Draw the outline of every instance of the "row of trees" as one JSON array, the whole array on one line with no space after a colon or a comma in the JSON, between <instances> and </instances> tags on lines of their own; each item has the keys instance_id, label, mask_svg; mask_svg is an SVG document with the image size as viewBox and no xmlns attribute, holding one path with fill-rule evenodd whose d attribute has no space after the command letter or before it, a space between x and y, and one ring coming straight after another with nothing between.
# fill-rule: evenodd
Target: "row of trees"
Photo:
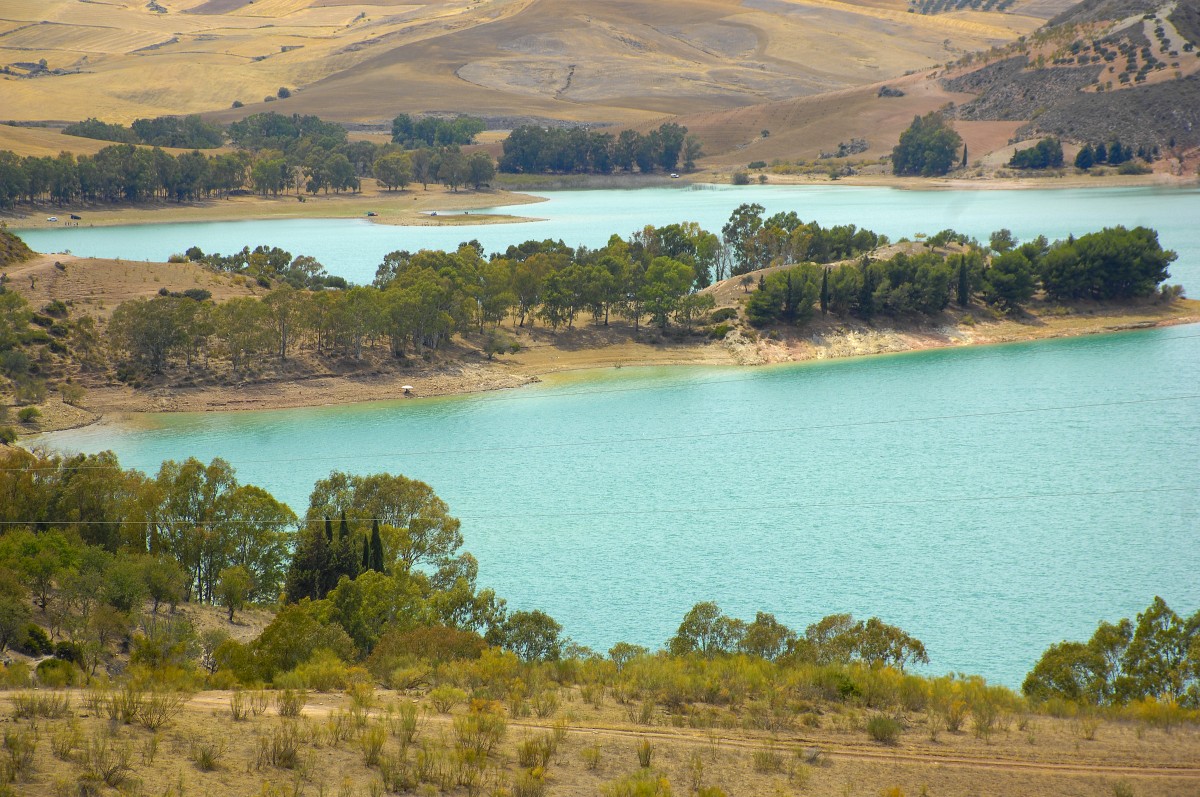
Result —
<instances>
[{"instance_id":1,"label":"row of trees","mask_svg":"<svg viewBox=\"0 0 1200 797\"><path fill-rule=\"evenodd\" d=\"M392 142L409 149L428 147L433 148L466 145L473 143L475 137L486 129L486 123L482 119L466 115L459 115L453 118L444 118L433 116L424 116L414 120L409 114L400 114L392 120Z\"/></svg>"},{"instance_id":2,"label":"row of trees","mask_svg":"<svg viewBox=\"0 0 1200 797\"><path fill-rule=\"evenodd\" d=\"M463 153L456 144L407 151L398 143L379 145L369 141L350 141L343 126L316 117L260 112L230 125L229 136L238 151L208 156L197 150L174 155L161 149L134 146L144 141L131 130L117 136L102 123L90 119L83 127L102 138L110 134L125 143L105 148L93 156L62 153L56 157L20 157L10 151L0 151L0 207L9 208L20 202L52 201L60 206L74 202L135 202L158 198L185 201L224 196L246 187L265 196L305 190L311 194L360 190L362 177L375 177L386 189L405 188L408 184L440 182L455 190L469 184L479 189L495 178L495 162L486 152ZM174 116L134 123L153 142L171 139L171 126L185 123Z\"/></svg>"},{"instance_id":3,"label":"row of trees","mask_svg":"<svg viewBox=\"0 0 1200 797\"><path fill-rule=\"evenodd\" d=\"M112 142L187 149L208 149L220 147L225 141L226 133L221 125L204 121L198 116L165 116L137 119L128 127L91 118L64 127L63 134Z\"/></svg>"},{"instance_id":4,"label":"row of trees","mask_svg":"<svg viewBox=\"0 0 1200 797\"><path fill-rule=\"evenodd\" d=\"M369 142L354 142L330 151L304 143L289 154L267 149L252 156L247 150L208 156L198 151L173 155L159 148L148 149L126 144L107 147L92 155L29 156L22 158L9 151L0 151L0 207L10 208L19 203L51 201L60 206L75 202L135 202L158 198L185 201L224 196L247 187L265 196L305 190L312 194L361 190L361 177L374 176L387 189L403 188L414 182L440 182L455 190L468 184L478 188L489 183L495 176L495 163L484 151L466 155L455 147L443 150L422 149L411 153L392 148L377 148ZM371 150L364 153L359 145L364 144Z\"/></svg>"},{"instance_id":5,"label":"row of trees","mask_svg":"<svg viewBox=\"0 0 1200 797\"><path fill-rule=\"evenodd\" d=\"M1037 142L1034 147L1015 150L1008 164L1010 167L1024 169L1035 169L1060 168L1063 164L1063 153L1061 143L1056 137L1045 137Z\"/></svg>"},{"instance_id":6,"label":"row of trees","mask_svg":"<svg viewBox=\"0 0 1200 797\"><path fill-rule=\"evenodd\" d=\"M64 152L57 156L29 156L22 158L9 151L0 151L0 207L10 208L19 202L31 203L49 200L61 206L71 202L134 202L157 198L182 201L214 196L225 196L246 184L250 158L246 153L228 153L207 156L197 151L174 156L158 148L149 149L123 144L104 148L94 155L75 155Z\"/></svg>"},{"instance_id":7,"label":"row of trees","mask_svg":"<svg viewBox=\"0 0 1200 797\"><path fill-rule=\"evenodd\" d=\"M1171 700L1191 708L1200 708L1200 610L1187 618L1179 616L1157 595L1151 604L1132 621L1126 618L1116 623L1102 622L1087 642L1064 641L1053 645L1045 651L1022 685L1025 695L1038 700L1054 698L1106 706L1118 706L1141 700Z\"/></svg>"},{"instance_id":8,"label":"row of trees","mask_svg":"<svg viewBox=\"0 0 1200 797\"><path fill-rule=\"evenodd\" d=\"M684 656L696 653L709 657L741 653L769 660L792 660L822 665L860 662L869 666L890 666L902 671L911 663L928 663L929 659L922 643L902 630L873 617L866 621L856 621L847 613L830 615L808 626L802 636L779 622L773 614L758 612L750 623L723 615L715 602L700 602L686 613L675 635L666 644L671 655Z\"/></svg>"},{"instance_id":9,"label":"row of trees","mask_svg":"<svg viewBox=\"0 0 1200 797\"><path fill-rule=\"evenodd\" d=\"M564 173L607 174L617 170L629 172L636 166L639 172L648 173L659 169L674 173L681 165L685 171L691 171L702 152L701 142L693 135L688 135L687 128L674 123L666 123L646 134L631 129L623 130L616 136L579 127L569 128L555 128L530 125L515 128L503 143L503 154L499 162L500 171L525 174Z\"/></svg>"},{"instance_id":10,"label":"row of trees","mask_svg":"<svg viewBox=\"0 0 1200 797\"><path fill-rule=\"evenodd\" d=\"M1040 287L1051 300L1125 300L1153 295L1169 276L1168 268L1176 253L1161 248L1155 231L1141 227L1130 230L1118 227L1050 244L1043 236L1020 245L1007 229L995 232L986 248L946 230L930 241L939 244L956 238L960 251L945 254L930 250L913 255L899 253L882 262L864 257L860 262L825 268L815 264L803 264L767 275L746 303L747 318L758 326L780 321L797 324L808 322L818 306L822 314L831 312L840 317L853 316L868 320L879 314L898 316L915 314L936 315L955 301L964 308L976 299L1011 311L1028 302Z\"/></svg>"}]
</instances>

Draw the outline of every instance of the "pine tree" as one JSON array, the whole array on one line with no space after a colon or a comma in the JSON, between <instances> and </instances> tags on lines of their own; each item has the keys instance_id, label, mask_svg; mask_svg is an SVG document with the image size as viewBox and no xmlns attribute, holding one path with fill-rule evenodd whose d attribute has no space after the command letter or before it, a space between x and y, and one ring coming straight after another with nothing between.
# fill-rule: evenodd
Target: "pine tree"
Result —
<instances>
[{"instance_id":1,"label":"pine tree","mask_svg":"<svg viewBox=\"0 0 1200 797\"><path fill-rule=\"evenodd\" d=\"M378 520L375 519L373 526L370 544L371 546L371 568L380 573L384 573L384 560L383 545L379 528Z\"/></svg>"}]
</instances>

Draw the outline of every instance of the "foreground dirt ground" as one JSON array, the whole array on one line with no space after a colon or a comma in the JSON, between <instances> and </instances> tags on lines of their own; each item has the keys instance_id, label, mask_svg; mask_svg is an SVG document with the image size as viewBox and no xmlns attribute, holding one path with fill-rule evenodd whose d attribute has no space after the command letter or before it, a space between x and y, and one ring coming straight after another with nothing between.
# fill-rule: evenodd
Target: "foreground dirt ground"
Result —
<instances>
[{"instance_id":1,"label":"foreground dirt ground","mask_svg":"<svg viewBox=\"0 0 1200 797\"><path fill-rule=\"evenodd\" d=\"M574 796L602 794L606 784L640 770L636 747L646 741L652 748L651 769L670 782L673 794L689 794L696 786L719 787L730 795L1001 795L1123 795L1182 797L1200 792L1200 729L1185 725L1165 730L1131 722L1107 720L1090 723L1032 715L1005 716L987 738L971 732L932 731L921 714L899 717L904 729L893 746L871 741L864 729L869 709L820 706L804 727L771 733L731 728L694 729L671 726L668 716L655 713L649 724L630 722L628 709L608 695L588 704L574 688L562 689L557 707L542 717L508 717L504 739L489 757L488 779L476 793L488 794L519 777L518 745L563 728L562 740L546 768L546 794ZM82 744L100 738L132 750L131 773L143 794L251 795L260 793L315 794L381 794L380 769L365 765L362 739L372 727L388 728L401 704L417 702L420 720L415 744L436 755L454 748L454 718L465 713L461 705L442 715L417 693L375 692L373 709L355 721L349 698L337 693L312 693L296 726L300 734L300 762L294 770L263 763L258 744L292 721L279 718L273 704L264 714L233 722L229 692L203 692L194 696L167 725L155 732L89 715L83 691L71 694L73 719L37 720L38 736L58 740L74 723ZM74 752L61 760L46 742L37 745L32 767L17 792L37 797L67 793L80 771ZM2 700L5 731L27 729L30 721L12 719L11 693ZM196 760L199 745L218 750L215 769L203 772ZM381 751L384 758L399 751L399 741L389 733ZM437 794L440 790L428 784L417 793ZM469 794L466 788L449 788L440 793Z\"/></svg>"}]
</instances>

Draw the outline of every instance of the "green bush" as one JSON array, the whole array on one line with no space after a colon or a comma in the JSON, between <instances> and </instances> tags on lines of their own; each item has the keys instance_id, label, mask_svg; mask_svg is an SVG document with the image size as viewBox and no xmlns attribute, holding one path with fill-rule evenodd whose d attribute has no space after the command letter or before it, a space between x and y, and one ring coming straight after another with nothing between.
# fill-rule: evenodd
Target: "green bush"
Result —
<instances>
[{"instance_id":1,"label":"green bush","mask_svg":"<svg viewBox=\"0 0 1200 797\"><path fill-rule=\"evenodd\" d=\"M724 307L716 310L712 312L710 317L712 322L717 323L736 319L738 315L738 310L733 307Z\"/></svg>"},{"instance_id":2,"label":"green bush","mask_svg":"<svg viewBox=\"0 0 1200 797\"><path fill-rule=\"evenodd\" d=\"M39 410L35 407L29 406L21 409L18 413L18 420L23 423L31 423L37 419L41 414Z\"/></svg>"},{"instance_id":3,"label":"green bush","mask_svg":"<svg viewBox=\"0 0 1200 797\"><path fill-rule=\"evenodd\" d=\"M747 172L738 170L732 174L731 181L733 185L748 185L750 182L750 178Z\"/></svg>"},{"instance_id":4,"label":"green bush","mask_svg":"<svg viewBox=\"0 0 1200 797\"><path fill-rule=\"evenodd\" d=\"M1118 167L1118 174L1123 175L1140 175L1152 173L1152 168L1147 164L1136 161L1127 161Z\"/></svg>"},{"instance_id":5,"label":"green bush","mask_svg":"<svg viewBox=\"0 0 1200 797\"><path fill-rule=\"evenodd\" d=\"M19 638L14 647L19 651L28 655L37 656L53 653L54 647L49 637L43 629L35 623L28 623L23 629Z\"/></svg>"},{"instance_id":6,"label":"green bush","mask_svg":"<svg viewBox=\"0 0 1200 797\"><path fill-rule=\"evenodd\" d=\"M61 688L75 684L79 670L71 663L60 659L52 658L44 660L38 664L36 670L38 681L42 686L52 688Z\"/></svg>"},{"instance_id":7,"label":"green bush","mask_svg":"<svg viewBox=\"0 0 1200 797\"><path fill-rule=\"evenodd\" d=\"M902 729L899 723L893 718L883 715L875 715L867 723L867 732L872 739L883 744L891 745L896 743Z\"/></svg>"},{"instance_id":8,"label":"green bush","mask_svg":"<svg viewBox=\"0 0 1200 797\"><path fill-rule=\"evenodd\" d=\"M709 338L716 340L723 340L733 327L727 323L716 324L710 331L709 334Z\"/></svg>"}]
</instances>

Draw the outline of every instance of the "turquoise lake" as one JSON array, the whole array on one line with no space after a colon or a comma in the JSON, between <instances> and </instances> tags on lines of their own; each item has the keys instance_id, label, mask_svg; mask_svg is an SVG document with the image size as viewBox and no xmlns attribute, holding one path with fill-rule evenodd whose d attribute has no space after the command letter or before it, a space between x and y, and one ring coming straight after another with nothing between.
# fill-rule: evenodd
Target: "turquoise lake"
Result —
<instances>
[{"instance_id":1,"label":"turquoise lake","mask_svg":"<svg viewBox=\"0 0 1200 797\"><path fill-rule=\"evenodd\" d=\"M522 389L482 395L268 412L151 415L43 436L38 441L64 450L116 450L124 464L154 471L164 459L226 457L244 481L266 487L302 514L312 482L334 470L399 472L428 482L462 520L466 547L480 559L480 584L493 587L515 608L547 610L576 641L604 651L618 640L660 646L695 601L715 599L726 613L750 619L760 609L799 629L831 612L848 611L899 625L927 643L933 672L970 671L1014 687L1053 641L1087 637L1100 620L1132 616L1159 594L1180 613L1200 608L1200 325L1095 337L761 368L628 368L561 375ZM852 222L898 236L950 227L982 237L998 227L1058 237L1115 224L1150 224L1179 255L1173 280L1200 287L1200 193L1158 190L903 192L883 188L729 188L565 193L521 210L555 221L470 228L394 228L353 221L264 222L66 230L23 234L36 249L70 248L81 254L158 258L192 244L227 252L264 241L318 256L333 272L368 280L384 251L447 246L477 236L490 251L536 236L594 245L646 223L692 220L717 230L737 203L751 200L828 224Z\"/></svg>"},{"instance_id":2,"label":"turquoise lake","mask_svg":"<svg viewBox=\"0 0 1200 797\"><path fill-rule=\"evenodd\" d=\"M827 225L852 223L898 238L950 228L985 240L992 231L1006 226L1023 240L1042 234L1053 240L1118 224L1158 228L1163 245L1181 254L1173 272L1178 281L1200 287L1200 189L1157 188L913 191L881 187L813 185L805 186L708 186L534 193L548 199L542 203L479 210L544 219L514 224L404 227L376 224L365 219L317 219L167 224L92 228L85 227L19 231L36 251L55 252L68 250L77 255L162 260L195 244L206 252L232 253L247 245L267 244L315 257L333 273L359 283L370 282L384 255L392 250L453 249L461 242L476 239L491 253L528 239L560 238L570 245L602 246L613 233L625 236L645 226L691 221L718 233L734 208L744 202L758 202L770 213L793 210L803 219Z\"/></svg>"}]
</instances>

